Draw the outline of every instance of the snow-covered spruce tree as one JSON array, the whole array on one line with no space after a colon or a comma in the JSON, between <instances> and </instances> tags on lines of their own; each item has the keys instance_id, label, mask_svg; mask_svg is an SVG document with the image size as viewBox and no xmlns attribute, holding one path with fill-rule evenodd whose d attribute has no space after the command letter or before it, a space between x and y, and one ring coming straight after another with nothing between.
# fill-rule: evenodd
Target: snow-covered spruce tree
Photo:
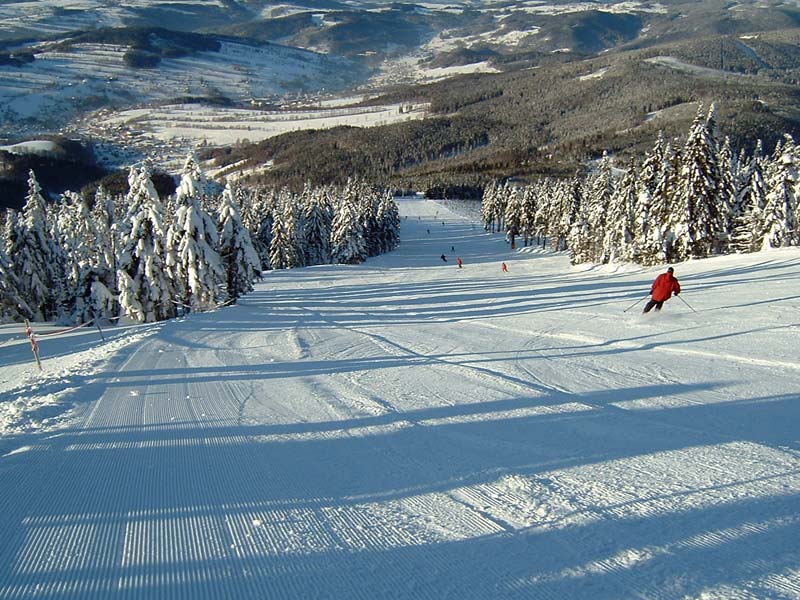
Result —
<instances>
[{"instance_id":1,"label":"snow-covered spruce tree","mask_svg":"<svg viewBox=\"0 0 800 600\"><path fill-rule=\"evenodd\" d=\"M592 262L601 264L608 262L609 258L604 252L604 241L607 219L607 212L614 189L613 166L610 156L604 151L603 156L599 162L595 173L590 177L588 185L589 189L585 205L584 216L588 226L589 238L589 250Z\"/></svg>"},{"instance_id":2,"label":"snow-covered spruce tree","mask_svg":"<svg viewBox=\"0 0 800 600\"><path fill-rule=\"evenodd\" d=\"M115 203L104 187L100 185L95 194L95 200L92 210L91 217L94 222L96 237L96 265L104 269L108 269L114 278L108 281L111 290L116 289L116 250L117 242L116 238L117 220L115 213Z\"/></svg>"},{"instance_id":3,"label":"snow-covered spruce tree","mask_svg":"<svg viewBox=\"0 0 800 600\"><path fill-rule=\"evenodd\" d=\"M304 206L305 238L305 246L307 250L307 265L329 264L331 259L331 249L330 244L332 217L326 192L323 188L318 188L311 191L308 201Z\"/></svg>"},{"instance_id":4,"label":"snow-covered spruce tree","mask_svg":"<svg viewBox=\"0 0 800 600\"><path fill-rule=\"evenodd\" d=\"M673 212L675 227L675 259L681 260L706 257L719 250L723 243L725 235L721 195L721 177L718 163L716 143L713 137L713 131L709 129L713 122L714 106L709 111L708 116L704 118L701 105L693 122L681 156L681 166L677 182Z\"/></svg>"},{"instance_id":5,"label":"snow-covered spruce tree","mask_svg":"<svg viewBox=\"0 0 800 600\"><path fill-rule=\"evenodd\" d=\"M181 171L181 181L180 186L183 190L176 190L175 199L179 205L181 196L191 197L196 199L201 209L208 214L211 215L215 212L215 208L211 206L212 200L209 190L209 182L200 164L198 157L194 151L190 151L185 158L183 167Z\"/></svg>"},{"instance_id":6,"label":"snow-covered spruce tree","mask_svg":"<svg viewBox=\"0 0 800 600\"><path fill-rule=\"evenodd\" d=\"M593 242L593 237L588 220L585 215L586 207L581 183L577 178L572 181L570 188L570 195L572 207L571 211L574 216L568 238L568 245L570 253L570 260L572 264L578 264L591 262L594 254Z\"/></svg>"},{"instance_id":7,"label":"snow-covered spruce tree","mask_svg":"<svg viewBox=\"0 0 800 600\"><path fill-rule=\"evenodd\" d=\"M332 223L331 244L332 262L340 264L355 264L363 262L368 257L362 222L358 214L358 192L356 183L349 181L343 190L335 209L334 217Z\"/></svg>"},{"instance_id":8,"label":"snow-covered spruce tree","mask_svg":"<svg viewBox=\"0 0 800 600\"><path fill-rule=\"evenodd\" d=\"M363 233L365 246L368 257L377 256L380 252L379 228L377 218L377 213L379 197L378 191L364 181L356 181L353 186L356 197L355 203Z\"/></svg>"},{"instance_id":9,"label":"snow-covered spruce tree","mask_svg":"<svg viewBox=\"0 0 800 600\"><path fill-rule=\"evenodd\" d=\"M306 257L307 251L305 245L304 231L305 225L300 198L294 194L288 193L286 199L284 206L285 211L284 218L284 225L288 234L292 248L290 255L292 258L291 264L286 268L298 268L306 265Z\"/></svg>"},{"instance_id":10,"label":"snow-covered spruce tree","mask_svg":"<svg viewBox=\"0 0 800 600\"><path fill-rule=\"evenodd\" d=\"M170 203L175 208L168 230L165 252L165 262L173 283L173 293L185 310L208 310L216 306L220 298L224 279L221 262L217 249L217 225L213 218L202 206L207 202L205 177L193 152L186 157L178 187Z\"/></svg>"},{"instance_id":11,"label":"snow-covered spruce tree","mask_svg":"<svg viewBox=\"0 0 800 600\"><path fill-rule=\"evenodd\" d=\"M153 185L146 167L138 168L132 167L129 174L129 191L124 200L129 207L128 214L120 227L118 267L119 299L123 314L139 322L153 322L175 317L176 311L173 301L173 286L164 263L164 252L165 234L162 204Z\"/></svg>"},{"instance_id":12,"label":"snow-covered spruce tree","mask_svg":"<svg viewBox=\"0 0 800 600\"><path fill-rule=\"evenodd\" d=\"M607 212L603 254L611 262L630 262L635 254L634 239L634 209L637 199L637 169L635 161L631 159L627 170L623 177L618 181L610 201Z\"/></svg>"},{"instance_id":13,"label":"snow-covered spruce tree","mask_svg":"<svg viewBox=\"0 0 800 600\"><path fill-rule=\"evenodd\" d=\"M66 257L66 266L65 270L67 294L63 302L64 315L73 323L82 323L91 321L95 316L91 308L94 304L90 295L93 291L91 283L98 274L91 272L96 263L97 245L97 230L86 198L68 190L63 194L59 207L58 223L61 247ZM107 305L107 293L100 305Z\"/></svg>"},{"instance_id":14,"label":"snow-covered spruce tree","mask_svg":"<svg viewBox=\"0 0 800 600\"><path fill-rule=\"evenodd\" d=\"M551 246L553 250L563 251L568 249L568 239L572 225L576 217L577 206L574 200L572 188L574 184L569 181L558 182L551 180L545 190L547 202L550 206L548 211L549 215L547 229L552 240Z\"/></svg>"},{"instance_id":15,"label":"snow-covered spruce tree","mask_svg":"<svg viewBox=\"0 0 800 600\"><path fill-rule=\"evenodd\" d=\"M58 202L51 205L50 209L52 222L51 230L56 237L56 241L65 256L64 274L66 281L66 288L73 289L79 272L81 260L89 253L85 245L84 240L91 239L91 236L82 236L78 231L78 225L85 227L87 220L84 216L82 223L78 223L81 199L78 194L68 191L62 194ZM90 221L87 226L92 226Z\"/></svg>"},{"instance_id":16,"label":"snow-covered spruce tree","mask_svg":"<svg viewBox=\"0 0 800 600\"><path fill-rule=\"evenodd\" d=\"M13 269L19 283L19 292L26 305L31 309L34 320L47 320L59 317L59 302L63 286L62 281L64 265L63 254L53 236L48 219L48 209L33 171L30 171L28 182L28 191L21 218L16 222L16 231L9 245L8 256L12 262Z\"/></svg>"},{"instance_id":17,"label":"snow-covered spruce tree","mask_svg":"<svg viewBox=\"0 0 800 600\"><path fill-rule=\"evenodd\" d=\"M553 205L552 198L548 195L553 189L549 187L549 183L536 184L535 193L537 197L536 203L536 211L533 217L533 227L532 234L536 236L536 240L537 244L541 244L542 248L546 247L547 237L553 221Z\"/></svg>"},{"instance_id":18,"label":"snow-covered spruce tree","mask_svg":"<svg viewBox=\"0 0 800 600\"><path fill-rule=\"evenodd\" d=\"M494 233L494 218L496 207L499 185L497 181L492 181L483 189L481 208L481 218L485 230Z\"/></svg>"},{"instance_id":19,"label":"snow-covered spruce tree","mask_svg":"<svg viewBox=\"0 0 800 600\"><path fill-rule=\"evenodd\" d=\"M665 140L661 130L653 148L645 157L639 172L639 185L636 205L634 209L634 261L640 264L649 266L664 263L667 259L667 239L671 239L669 216L672 196L671 191L674 187L675 171L672 156L672 148Z\"/></svg>"},{"instance_id":20,"label":"snow-covered spruce tree","mask_svg":"<svg viewBox=\"0 0 800 600\"><path fill-rule=\"evenodd\" d=\"M2 248L6 255L13 249L20 234L20 227L18 213L13 208L8 208L5 213L3 232Z\"/></svg>"},{"instance_id":21,"label":"snow-covered spruce tree","mask_svg":"<svg viewBox=\"0 0 800 600\"><path fill-rule=\"evenodd\" d=\"M738 212L737 199L737 182L739 178L739 167L737 159L731 147L730 138L726 136L718 152L718 159L720 180L718 208L720 212L721 228L720 235L722 242L717 251L726 251L730 245L730 236L733 229L733 222Z\"/></svg>"},{"instance_id":22,"label":"snow-covered spruce tree","mask_svg":"<svg viewBox=\"0 0 800 600\"><path fill-rule=\"evenodd\" d=\"M498 189L496 196L494 205L495 209L494 214L494 231L503 232L505 231L505 225L504 221L506 208L513 192L513 188L507 180Z\"/></svg>"},{"instance_id":23,"label":"snow-covered spruce tree","mask_svg":"<svg viewBox=\"0 0 800 600\"><path fill-rule=\"evenodd\" d=\"M735 205L736 209L731 238L733 249L738 252L749 253L758 251L762 248L765 233L764 220L764 211L766 204L767 189L764 172L765 168L765 158L763 154L761 140L758 141L752 157L748 159L742 156L739 161L741 183L738 190Z\"/></svg>"},{"instance_id":24,"label":"snow-covered spruce tree","mask_svg":"<svg viewBox=\"0 0 800 600\"><path fill-rule=\"evenodd\" d=\"M94 204L92 211L96 237L93 264L96 273L90 284L92 291L92 298L90 309L99 318L111 318L119 315L119 288L117 280L117 225L114 210L114 201L102 186L96 191Z\"/></svg>"},{"instance_id":25,"label":"snow-covered spruce tree","mask_svg":"<svg viewBox=\"0 0 800 600\"><path fill-rule=\"evenodd\" d=\"M177 274L182 278L180 287L185 294L181 300L184 306L193 312L214 309L220 300L221 288L225 280L225 276L221 259L217 249L219 242L216 224L210 215L201 208L201 198L190 194L180 199L176 216L176 229L179 242L177 253Z\"/></svg>"},{"instance_id":26,"label":"snow-covered spruce tree","mask_svg":"<svg viewBox=\"0 0 800 600\"><path fill-rule=\"evenodd\" d=\"M768 249L798 245L800 241L800 233L798 229L797 209L800 180L797 166L800 162L798 155L798 149L791 135L785 134L782 146L775 151L780 152L772 162L768 171L767 180L767 191L763 216L763 238L762 249Z\"/></svg>"},{"instance_id":27,"label":"snow-covered spruce tree","mask_svg":"<svg viewBox=\"0 0 800 600\"><path fill-rule=\"evenodd\" d=\"M262 271L270 268L270 251L275 208L277 201L277 193L273 190L263 190L259 189L252 192L249 196L249 202L244 205L249 208L242 214L243 222L250 233L254 247L260 258Z\"/></svg>"},{"instance_id":28,"label":"snow-covered spruce tree","mask_svg":"<svg viewBox=\"0 0 800 600\"><path fill-rule=\"evenodd\" d=\"M523 190L520 188L509 187L509 195L503 219L505 228L505 233L506 241L512 244L512 248L516 246L516 238L521 232L523 217Z\"/></svg>"},{"instance_id":29,"label":"snow-covered spruce tree","mask_svg":"<svg viewBox=\"0 0 800 600\"><path fill-rule=\"evenodd\" d=\"M252 244L249 233L241 221L235 193L229 182L223 191L219 210L219 249L225 276L226 295L228 299L234 301L253 289L252 282L260 272L260 260Z\"/></svg>"},{"instance_id":30,"label":"snow-covered spruce tree","mask_svg":"<svg viewBox=\"0 0 800 600\"><path fill-rule=\"evenodd\" d=\"M509 187L508 183L491 182L484 190L481 212L481 218L484 224L485 230L493 232L503 231L503 221L506 205L508 201Z\"/></svg>"},{"instance_id":31,"label":"snow-covered spruce tree","mask_svg":"<svg viewBox=\"0 0 800 600\"><path fill-rule=\"evenodd\" d=\"M167 198L162 205L162 213L166 232L163 258L165 266L172 284L172 290L173 300L179 303L183 308L188 310L190 306L188 302L188 276L184 269L179 257L179 251L185 233L181 225L182 220L192 201L190 186L183 187L183 178L173 197Z\"/></svg>"},{"instance_id":32,"label":"snow-covered spruce tree","mask_svg":"<svg viewBox=\"0 0 800 600\"><path fill-rule=\"evenodd\" d=\"M523 244L525 247L529 246L535 234L535 220L537 204L537 183L523 187L522 206L522 211L520 223L520 234L523 239Z\"/></svg>"},{"instance_id":33,"label":"snow-covered spruce tree","mask_svg":"<svg viewBox=\"0 0 800 600\"><path fill-rule=\"evenodd\" d=\"M686 259L680 257L681 249L677 232L683 227L684 222L678 190L679 188L678 182L681 170L681 148L674 148L670 146L662 178L659 182L659 186L654 197L653 211L655 221L661 223L662 237L662 247L666 262L676 262ZM664 207L665 215L659 220L655 216L657 209L661 208L660 202L663 197L665 203Z\"/></svg>"},{"instance_id":34,"label":"snow-covered spruce tree","mask_svg":"<svg viewBox=\"0 0 800 600\"><path fill-rule=\"evenodd\" d=\"M378 234L379 242L379 252L382 253L388 252L396 248L399 243L400 239L399 231L401 222L398 208L390 191L386 190L381 196L378 206L377 218L379 230Z\"/></svg>"},{"instance_id":35,"label":"snow-covered spruce tree","mask_svg":"<svg viewBox=\"0 0 800 600\"><path fill-rule=\"evenodd\" d=\"M0 323L19 322L24 320L33 318L33 313L20 293L21 286L18 278L12 267L4 248L0 247Z\"/></svg>"},{"instance_id":36,"label":"snow-covered spruce tree","mask_svg":"<svg viewBox=\"0 0 800 600\"><path fill-rule=\"evenodd\" d=\"M297 267L299 263L293 238L294 232L294 221L292 216L294 199L291 193L287 190L283 190L273 211L272 231L269 255L270 269L285 269Z\"/></svg>"}]
</instances>

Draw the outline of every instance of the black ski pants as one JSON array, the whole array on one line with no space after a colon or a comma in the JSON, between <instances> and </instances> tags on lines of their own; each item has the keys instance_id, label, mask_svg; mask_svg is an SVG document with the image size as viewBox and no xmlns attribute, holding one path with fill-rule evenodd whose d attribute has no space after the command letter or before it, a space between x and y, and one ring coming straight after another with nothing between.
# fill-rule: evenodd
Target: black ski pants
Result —
<instances>
[{"instance_id":1,"label":"black ski pants","mask_svg":"<svg viewBox=\"0 0 800 600\"><path fill-rule=\"evenodd\" d=\"M652 299L644 306L643 313L648 313L654 306L656 311L658 311L662 308L664 301L656 301Z\"/></svg>"}]
</instances>

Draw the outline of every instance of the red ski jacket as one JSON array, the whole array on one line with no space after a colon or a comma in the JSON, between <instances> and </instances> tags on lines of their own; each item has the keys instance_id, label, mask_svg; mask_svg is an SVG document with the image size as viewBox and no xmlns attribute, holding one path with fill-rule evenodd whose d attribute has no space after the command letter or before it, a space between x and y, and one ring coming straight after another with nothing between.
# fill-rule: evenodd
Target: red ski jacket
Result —
<instances>
[{"instance_id":1,"label":"red ski jacket","mask_svg":"<svg viewBox=\"0 0 800 600\"><path fill-rule=\"evenodd\" d=\"M678 280L671 273L667 272L658 276L654 281L651 288L651 293L652 299L658 302L662 302L667 300L672 296L673 292L677 295L681 290Z\"/></svg>"}]
</instances>

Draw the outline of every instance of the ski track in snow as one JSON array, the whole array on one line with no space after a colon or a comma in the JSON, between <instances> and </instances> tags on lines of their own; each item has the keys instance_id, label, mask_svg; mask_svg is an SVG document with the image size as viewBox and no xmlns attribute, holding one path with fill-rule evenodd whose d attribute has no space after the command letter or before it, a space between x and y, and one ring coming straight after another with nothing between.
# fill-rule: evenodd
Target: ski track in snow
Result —
<instances>
[{"instance_id":1,"label":"ski track in snow","mask_svg":"<svg viewBox=\"0 0 800 600\"><path fill-rule=\"evenodd\" d=\"M800 598L800 457L798 360L800 250L710 259L675 266L695 313L674 299L656 316L622 311L645 292L659 269L570 267L566 255L510 250L504 240L430 200L401 200L403 242L398 250L356 266L326 266L272 273L236 306L117 335L104 345L86 330L42 341L45 373L34 373L25 341L13 327L0 331L0 598L587 598Z\"/></svg>"}]
</instances>

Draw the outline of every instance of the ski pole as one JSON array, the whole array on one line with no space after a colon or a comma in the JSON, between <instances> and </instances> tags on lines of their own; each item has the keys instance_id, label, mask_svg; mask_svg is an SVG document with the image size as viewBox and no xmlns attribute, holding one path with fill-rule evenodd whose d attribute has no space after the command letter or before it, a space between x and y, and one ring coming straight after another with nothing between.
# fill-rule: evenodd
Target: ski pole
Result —
<instances>
[{"instance_id":1,"label":"ski pole","mask_svg":"<svg viewBox=\"0 0 800 600\"><path fill-rule=\"evenodd\" d=\"M640 302L648 297L649 297L649 293L648 295L638 300L633 304L624 310L623 309L623 313L624 313L633 308L640 303Z\"/></svg>"},{"instance_id":2,"label":"ski pole","mask_svg":"<svg viewBox=\"0 0 800 600\"><path fill-rule=\"evenodd\" d=\"M679 295L676 296L688 307L694 312L697 313L697 311L687 302Z\"/></svg>"}]
</instances>

